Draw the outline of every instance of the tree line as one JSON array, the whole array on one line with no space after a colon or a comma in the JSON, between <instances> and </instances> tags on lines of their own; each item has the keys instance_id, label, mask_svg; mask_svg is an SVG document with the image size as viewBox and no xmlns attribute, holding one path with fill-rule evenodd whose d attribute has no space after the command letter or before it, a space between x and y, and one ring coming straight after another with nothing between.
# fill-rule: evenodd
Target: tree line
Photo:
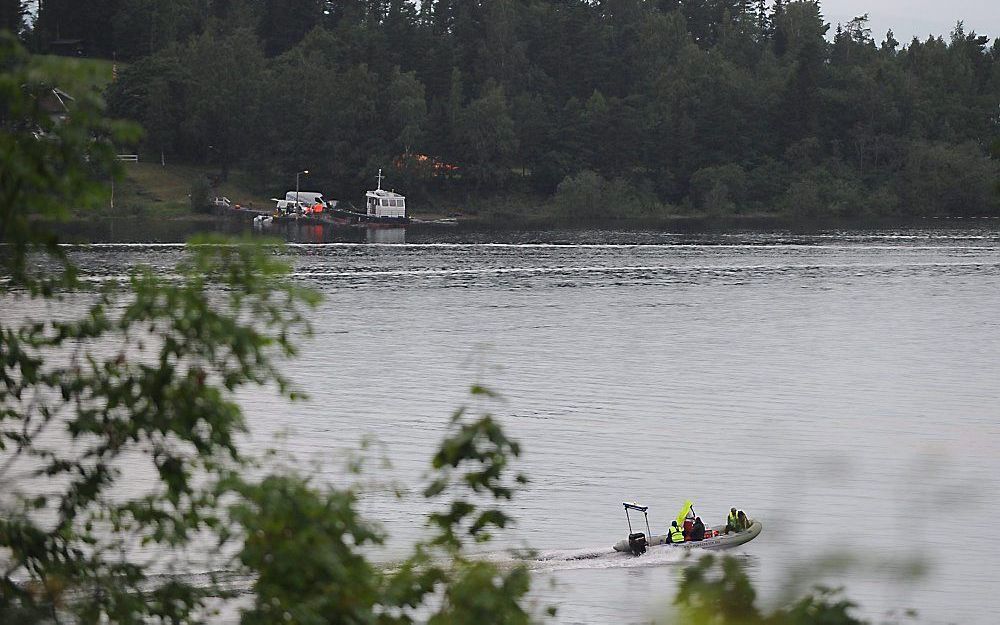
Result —
<instances>
[{"instance_id":1,"label":"tree line","mask_svg":"<svg viewBox=\"0 0 1000 625\"><path fill-rule=\"evenodd\" d=\"M395 185L424 201L450 197L552 197L570 215L582 219L675 213L741 214L779 211L805 217L889 215L1000 215L1000 44L958 23L949 36L899 43L890 31L883 41L874 40L865 15L830 30L817 0L747 0L295 0L43 0L28 39L41 49L54 37L78 36L92 53L128 61L108 95L114 113L140 122L147 130L143 151L187 162L248 169L267 188L284 188L295 171L310 169L310 183L337 197L356 197L380 167L392 168Z\"/></svg>"}]
</instances>

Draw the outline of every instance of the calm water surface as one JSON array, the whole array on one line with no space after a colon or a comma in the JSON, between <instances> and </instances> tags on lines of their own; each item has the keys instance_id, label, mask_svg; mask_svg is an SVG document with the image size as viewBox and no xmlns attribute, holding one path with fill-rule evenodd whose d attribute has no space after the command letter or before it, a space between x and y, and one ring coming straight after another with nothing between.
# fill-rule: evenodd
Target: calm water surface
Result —
<instances>
[{"instance_id":1,"label":"calm water surface","mask_svg":"<svg viewBox=\"0 0 1000 625\"><path fill-rule=\"evenodd\" d=\"M388 486L366 486L361 504L393 537L381 559L397 559L420 529L420 478L454 408L467 402L470 383L481 382L503 394L502 402L479 405L496 413L527 450L520 465L533 481L508 507L519 525L483 555L504 560L503 549L527 544L540 550L534 596L541 605L556 605L563 623L648 623L672 598L684 562L663 554L634 559L607 553L626 530L620 502L634 499L651 506L651 521L660 532L686 497L709 522L722 522L729 506L740 506L764 523L764 534L737 552L766 599L778 597L792 578L831 554L856 554L857 567L826 573L825 582L846 586L864 616L878 620L892 609L917 608L926 623L993 623L1000 619L1000 555L995 521L1000 490L1000 231L929 231L695 237L622 233L477 236L424 237L428 243L292 245L296 278L325 293L315 317L316 334L289 369L311 400L290 406L259 390L243 398L252 432L249 449L276 448L333 483L344 484L344 455L372 435L394 468L376 475L383 483L394 479L409 494L398 500ZM182 254L179 246L108 245L73 249L75 256L95 276L117 275L123 266L146 263L169 270ZM929 566L927 577L912 583L907 575L915 559Z\"/></svg>"}]
</instances>

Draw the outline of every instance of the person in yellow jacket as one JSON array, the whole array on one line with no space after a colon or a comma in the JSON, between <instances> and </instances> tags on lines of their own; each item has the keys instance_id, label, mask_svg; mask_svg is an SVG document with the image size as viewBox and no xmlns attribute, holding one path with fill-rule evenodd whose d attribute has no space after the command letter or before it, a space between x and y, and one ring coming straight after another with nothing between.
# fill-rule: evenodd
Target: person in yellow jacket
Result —
<instances>
[{"instance_id":1,"label":"person in yellow jacket","mask_svg":"<svg viewBox=\"0 0 1000 625\"><path fill-rule=\"evenodd\" d=\"M685 539L684 534L675 519L669 529L667 537L668 544L683 543Z\"/></svg>"},{"instance_id":2,"label":"person in yellow jacket","mask_svg":"<svg viewBox=\"0 0 1000 625\"><path fill-rule=\"evenodd\" d=\"M738 518L737 509L733 506L727 518L727 523L725 533L735 532L738 533L743 529Z\"/></svg>"}]
</instances>

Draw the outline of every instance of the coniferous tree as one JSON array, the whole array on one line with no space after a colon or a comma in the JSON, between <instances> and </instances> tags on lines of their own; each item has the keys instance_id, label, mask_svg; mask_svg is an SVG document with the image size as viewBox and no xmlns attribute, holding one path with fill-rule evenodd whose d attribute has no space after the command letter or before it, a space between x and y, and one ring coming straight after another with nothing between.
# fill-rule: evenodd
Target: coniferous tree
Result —
<instances>
[{"instance_id":1,"label":"coniferous tree","mask_svg":"<svg viewBox=\"0 0 1000 625\"><path fill-rule=\"evenodd\" d=\"M783 56L787 50L788 38L787 27L785 23L785 4L784 0L774 0L771 13L770 22L775 54L779 56Z\"/></svg>"},{"instance_id":2,"label":"coniferous tree","mask_svg":"<svg viewBox=\"0 0 1000 625\"><path fill-rule=\"evenodd\" d=\"M27 10L25 0L0 0L0 31L6 30L16 35L20 35L24 27L24 18Z\"/></svg>"},{"instance_id":3,"label":"coniferous tree","mask_svg":"<svg viewBox=\"0 0 1000 625\"><path fill-rule=\"evenodd\" d=\"M111 25L121 6L120 0L40 0L34 30L41 49L47 51L53 41L81 40L83 48L91 55L109 58L113 55L116 49Z\"/></svg>"},{"instance_id":4,"label":"coniferous tree","mask_svg":"<svg viewBox=\"0 0 1000 625\"><path fill-rule=\"evenodd\" d=\"M326 3L321 0L263 0L263 11L258 31L258 35L264 43L265 53L269 56L276 56L295 46L301 40L314 28L321 24Z\"/></svg>"},{"instance_id":5,"label":"coniferous tree","mask_svg":"<svg viewBox=\"0 0 1000 625\"><path fill-rule=\"evenodd\" d=\"M768 11L767 0L756 0L755 14L758 37L762 41L770 37L772 33L771 28L771 21Z\"/></svg>"},{"instance_id":6,"label":"coniferous tree","mask_svg":"<svg viewBox=\"0 0 1000 625\"><path fill-rule=\"evenodd\" d=\"M894 32L890 28L887 32L886 37L880 48L884 55L894 56L899 48L899 41L895 39Z\"/></svg>"},{"instance_id":7,"label":"coniferous tree","mask_svg":"<svg viewBox=\"0 0 1000 625\"><path fill-rule=\"evenodd\" d=\"M790 143L815 135L818 129L820 106L820 90L824 60L821 44L815 41L807 41L799 49L795 60L794 71L785 92L783 112L785 121L782 136Z\"/></svg>"}]
</instances>

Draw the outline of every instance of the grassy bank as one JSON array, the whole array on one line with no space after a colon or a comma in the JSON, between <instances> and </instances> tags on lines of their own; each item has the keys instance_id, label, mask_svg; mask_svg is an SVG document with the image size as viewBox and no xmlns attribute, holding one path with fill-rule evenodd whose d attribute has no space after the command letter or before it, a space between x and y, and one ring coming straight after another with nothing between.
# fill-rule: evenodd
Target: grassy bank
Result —
<instances>
[{"instance_id":1,"label":"grassy bank","mask_svg":"<svg viewBox=\"0 0 1000 625\"><path fill-rule=\"evenodd\" d=\"M526 192L502 196L482 197L433 196L409 202L410 217L421 219L453 217L470 226L491 229L637 229L690 231L735 228L786 228L790 224L801 224L802 220L777 213L727 216L696 212L683 212L668 206L641 214L626 215L610 206L603 217L584 219L579 214L574 215L548 196ZM217 170L191 165L166 165L140 162L124 164L126 177L115 189L115 209L108 208L96 217L134 217L172 221L213 221L216 216L192 213L189 197L192 182L198 178L218 174ZM270 198L254 191L251 176L237 170L213 189L213 194L227 197L235 204L267 209L273 205Z\"/></svg>"},{"instance_id":2,"label":"grassy bank","mask_svg":"<svg viewBox=\"0 0 1000 625\"><path fill-rule=\"evenodd\" d=\"M45 77L45 82L50 83L72 96L91 90L103 92L113 79L113 72L114 62L102 59L80 58L52 55L31 55L30 68Z\"/></svg>"},{"instance_id":3,"label":"grassy bank","mask_svg":"<svg viewBox=\"0 0 1000 625\"><path fill-rule=\"evenodd\" d=\"M114 210L109 207L103 216L136 216L175 219L196 217L191 208L189 197L193 180L218 173L203 167L184 165L170 165L162 166L158 163L124 163L125 179L115 187ZM227 197L235 204L258 207L269 207L273 205L268 198L252 191L249 176L240 171L233 171L227 180L214 187L213 194Z\"/></svg>"},{"instance_id":4,"label":"grassy bank","mask_svg":"<svg viewBox=\"0 0 1000 625\"><path fill-rule=\"evenodd\" d=\"M103 217L144 217L168 219L209 218L192 212L190 202L191 183L200 178L214 179L219 174L217 169L203 166L169 164L163 166L155 162L123 163L126 178L116 185L113 211L109 205L95 216ZM542 195L512 194L507 196L480 198L470 195L465 197L441 196L409 200L409 209L411 216L424 219L458 217L464 221L487 224L554 225L564 222L556 213L549 198ZM258 208L273 208L271 197L283 196L286 189L277 189L272 196L261 193L250 174L234 169L226 180L213 186L212 196L225 196L234 204Z\"/></svg>"},{"instance_id":5,"label":"grassy bank","mask_svg":"<svg viewBox=\"0 0 1000 625\"><path fill-rule=\"evenodd\" d=\"M771 230L810 231L834 228L909 227L939 227L996 224L997 220L951 220L911 216L895 216L821 217L762 211L745 214L724 214L689 210L668 205L649 206L642 210L625 211L606 197L599 203L607 210L591 211L588 219L554 197L524 192L483 198L473 195L412 198L409 203L410 216L420 219L455 217L469 226L487 229L522 229L526 230L575 229L667 230L683 232L739 230ZM114 211L109 206L96 214L76 215L81 218L104 217L131 217L172 221L215 221L215 216L192 213L189 197L192 182L200 177L217 175L218 171L201 166L141 163L124 163L125 180L116 185ZM226 196L235 204L269 209L273 204L269 197L257 191L252 176L235 169L226 181L218 184L212 194Z\"/></svg>"}]
</instances>

